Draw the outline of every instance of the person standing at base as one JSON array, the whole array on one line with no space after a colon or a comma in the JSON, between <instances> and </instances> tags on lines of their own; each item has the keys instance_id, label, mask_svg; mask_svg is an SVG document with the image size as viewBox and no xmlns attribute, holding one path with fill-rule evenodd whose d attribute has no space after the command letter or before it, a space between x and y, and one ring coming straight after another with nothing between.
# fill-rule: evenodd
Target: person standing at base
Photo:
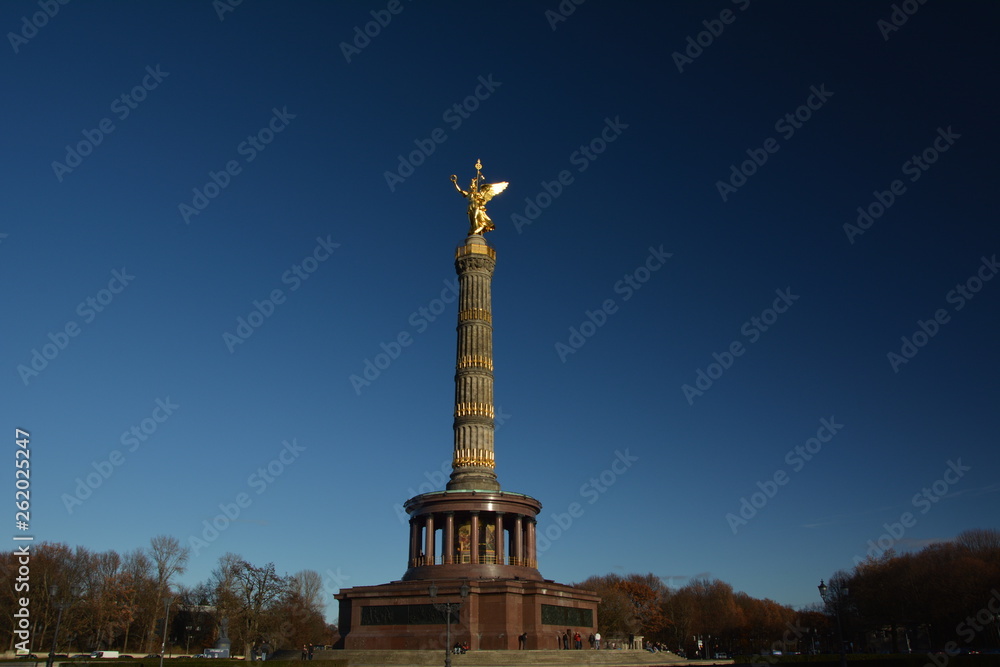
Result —
<instances>
[{"instance_id":1,"label":"person standing at base","mask_svg":"<svg viewBox=\"0 0 1000 667\"><path fill-rule=\"evenodd\" d=\"M594 636L594 649L596 650L600 650L601 635L598 631Z\"/></svg>"},{"instance_id":2,"label":"person standing at base","mask_svg":"<svg viewBox=\"0 0 1000 667\"><path fill-rule=\"evenodd\" d=\"M564 650L569 650L569 641L570 637L569 634L569 630L567 630L563 635L562 639L563 647Z\"/></svg>"},{"instance_id":3,"label":"person standing at base","mask_svg":"<svg viewBox=\"0 0 1000 667\"><path fill-rule=\"evenodd\" d=\"M518 646L519 650L523 650L527 648L526 647L527 634L528 633L524 632L518 636Z\"/></svg>"}]
</instances>

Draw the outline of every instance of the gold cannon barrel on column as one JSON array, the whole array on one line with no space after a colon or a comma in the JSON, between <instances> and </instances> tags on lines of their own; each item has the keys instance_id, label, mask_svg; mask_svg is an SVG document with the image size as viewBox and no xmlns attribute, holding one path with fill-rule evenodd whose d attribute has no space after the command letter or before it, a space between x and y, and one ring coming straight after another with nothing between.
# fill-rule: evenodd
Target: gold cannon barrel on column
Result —
<instances>
[{"instance_id":1,"label":"gold cannon barrel on column","mask_svg":"<svg viewBox=\"0 0 1000 667\"><path fill-rule=\"evenodd\" d=\"M455 264L459 285L455 389L453 470L447 490L470 490L499 491L500 487L495 472L494 445L494 416L491 281L496 261L495 251L480 234L470 234L456 251Z\"/></svg>"}]
</instances>

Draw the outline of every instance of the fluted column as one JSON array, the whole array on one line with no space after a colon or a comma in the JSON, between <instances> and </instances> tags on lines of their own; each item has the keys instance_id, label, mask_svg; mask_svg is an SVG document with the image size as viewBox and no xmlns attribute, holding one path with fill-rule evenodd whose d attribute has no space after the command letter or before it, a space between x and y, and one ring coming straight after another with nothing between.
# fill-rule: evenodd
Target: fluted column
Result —
<instances>
[{"instance_id":1,"label":"fluted column","mask_svg":"<svg viewBox=\"0 0 1000 667\"><path fill-rule=\"evenodd\" d=\"M521 515L516 515L514 523L512 546L512 558L517 559L511 564L524 565L523 543L522 538L523 524Z\"/></svg>"},{"instance_id":2,"label":"fluted column","mask_svg":"<svg viewBox=\"0 0 1000 667\"><path fill-rule=\"evenodd\" d=\"M454 561L454 512L446 512L443 543L443 564L452 564Z\"/></svg>"},{"instance_id":3,"label":"fluted column","mask_svg":"<svg viewBox=\"0 0 1000 667\"><path fill-rule=\"evenodd\" d=\"M457 249L455 264L459 279L457 342L455 388L453 471L447 489L452 490L476 490L499 491L500 487L495 474L491 282L495 264L495 252L480 235L472 235Z\"/></svg>"},{"instance_id":4,"label":"fluted column","mask_svg":"<svg viewBox=\"0 0 1000 667\"><path fill-rule=\"evenodd\" d=\"M432 514L428 514L425 519L425 555L424 564L428 564L432 565L435 563L434 556L435 549L434 528L434 519Z\"/></svg>"},{"instance_id":5,"label":"fluted column","mask_svg":"<svg viewBox=\"0 0 1000 667\"><path fill-rule=\"evenodd\" d=\"M496 564L504 564L505 560L503 517L503 512L496 512L495 531L495 546Z\"/></svg>"},{"instance_id":6,"label":"fluted column","mask_svg":"<svg viewBox=\"0 0 1000 667\"><path fill-rule=\"evenodd\" d=\"M471 513L470 523L471 541L470 559L472 564L479 564L479 514L476 510Z\"/></svg>"},{"instance_id":7,"label":"fluted column","mask_svg":"<svg viewBox=\"0 0 1000 667\"><path fill-rule=\"evenodd\" d=\"M419 526L417 521L415 518L411 518L409 522L410 530L409 564L409 568L417 564L417 559L419 555Z\"/></svg>"},{"instance_id":8,"label":"fluted column","mask_svg":"<svg viewBox=\"0 0 1000 667\"><path fill-rule=\"evenodd\" d=\"M536 529L537 523L534 518L528 518L528 530L527 534L528 548L526 556L528 560L527 566L531 567L537 567L536 540Z\"/></svg>"}]
</instances>

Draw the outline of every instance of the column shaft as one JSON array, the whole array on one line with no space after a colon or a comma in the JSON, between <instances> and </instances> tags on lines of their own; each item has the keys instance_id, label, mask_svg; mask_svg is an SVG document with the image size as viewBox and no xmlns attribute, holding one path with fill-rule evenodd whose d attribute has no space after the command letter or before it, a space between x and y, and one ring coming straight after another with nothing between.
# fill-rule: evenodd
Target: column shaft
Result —
<instances>
[{"instance_id":1,"label":"column shaft","mask_svg":"<svg viewBox=\"0 0 1000 667\"><path fill-rule=\"evenodd\" d=\"M496 512L495 534L495 546L496 564L504 564L505 557L504 550L504 545L503 516L503 512Z\"/></svg>"},{"instance_id":2,"label":"column shaft","mask_svg":"<svg viewBox=\"0 0 1000 667\"><path fill-rule=\"evenodd\" d=\"M434 553L435 555L434 523L434 519L432 514L427 514L425 521L425 555L424 564L435 565Z\"/></svg>"},{"instance_id":3,"label":"column shaft","mask_svg":"<svg viewBox=\"0 0 1000 667\"><path fill-rule=\"evenodd\" d=\"M470 525L471 539L471 563L475 564L479 564L479 543L480 539L479 528L479 514L475 511L471 513Z\"/></svg>"},{"instance_id":4,"label":"column shaft","mask_svg":"<svg viewBox=\"0 0 1000 667\"><path fill-rule=\"evenodd\" d=\"M524 560L522 536L523 524L521 515L516 515L514 522L511 559L513 565L524 565Z\"/></svg>"},{"instance_id":5,"label":"column shaft","mask_svg":"<svg viewBox=\"0 0 1000 667\"><path fill-rule=\"evenodd\" d=\"M443 557L442 562L445 564L452 564L454 556L454 517L453 512L448 512L446 515L444 530L443 549Z\"/></svg>"},{"instance_id":6,"label":"column shaft","mask_svg":"<svg viewBox=\"0 0 1000 667\"><path fill-rule=\"evenodd\" d=\"M408 559L409 567L413 567L416 563L419 553L419 527L415 518L411 518L409 522L410 534L409 555Z\"/></svg>"},{"instance_id":7,"label":"column shaft","mask_svg":"<svg viewBox=\"0 0 1000 667\"><path fill-rule=\"evenodd\" d=\"M472 235L456 252L455 266L459 277L457 344L455 390L453 473L447 487L450 490L474 490L500 491L495 472L493 373L491 283L495 262L495 252L480 235Z\"/></svg>"},{"instance_id":8,"label":"column shaft","mask_svg":"<svg viewBox=\"0 0 1000 667\"><path fill-rule=\"evenodd\" d=\"M528 551L527 555L528 561L527 565L530 567L537 567L536 542L536 529L537 523L532 517L528 521Z\"/></svg>"}]
</instances>

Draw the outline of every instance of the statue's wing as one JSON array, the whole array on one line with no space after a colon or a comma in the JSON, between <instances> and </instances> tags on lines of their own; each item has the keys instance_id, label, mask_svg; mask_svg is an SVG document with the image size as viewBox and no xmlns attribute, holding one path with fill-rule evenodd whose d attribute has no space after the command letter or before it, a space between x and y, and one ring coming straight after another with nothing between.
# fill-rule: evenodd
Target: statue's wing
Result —
<instances>
[{"instance_id":1,"label":"statue's wing","mask_svg":"<svg viewBox=\"0 0 1000 667\"><path fill-rule=\"evenodd\" d=\"M484 203L488 201L505 190L508 186L508 182L500 182L496 183L490 184L480 188L480 191L483 195L483 199Z\"/></svg>"}]
</instances>

